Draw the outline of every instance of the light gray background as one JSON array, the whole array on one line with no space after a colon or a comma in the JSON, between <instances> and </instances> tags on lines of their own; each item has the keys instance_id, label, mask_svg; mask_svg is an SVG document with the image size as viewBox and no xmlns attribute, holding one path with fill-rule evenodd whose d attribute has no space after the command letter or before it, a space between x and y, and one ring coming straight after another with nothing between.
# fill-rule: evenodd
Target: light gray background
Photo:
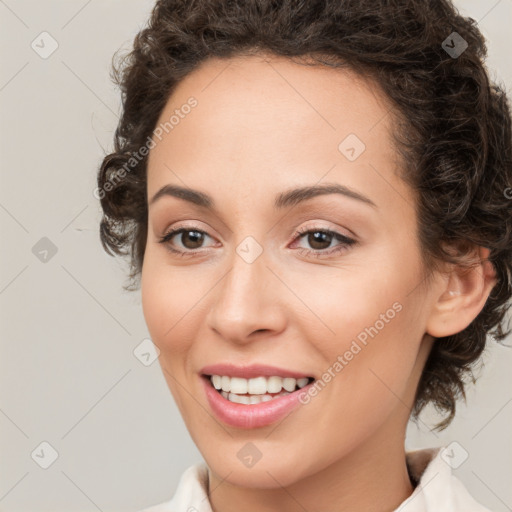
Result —
<instances>
[{"instance_id":1,"label":"light gray background","mask_svg":"<svg viewBox=\"0 0 512 512\"><path fill-rule=\"evenodd\" d=\"M119 94L108 79L112 54L120 47L127 47L144 23L154 1L144 0L76 0L70 1L0 0L0 35L2 63L0 69L0 146L1 180L0 198L1 254L0 297L1 308L0 407L0 511L135 511L171 497L183 470L201 458L185 428L157 363L145 367L132 352L148 334L142 315L139 292L127 293L122 290L127 265L104 254L98 237L99 204L93 195L97 168L105 152L110 150L119 112ZM457 442L454 453L460 459L466 450L470 457L455 471L477 499L496 511L512 510L512 372L512 349L494 345L487 353L478 386L469 390L468 407L462 406L452 426L441 434L429 433L426 425L434 416L427 411L418 427L410 425L406 446L411 449ZM512 1L460 1L456 3L464 14L474 17L488 40L491 72L511 91ZM31 250L45 236L58 248L56 254L43 263ZM50 49L51 40L40 33L47 31L59 46L46 60L31 48L33 40L41 53ZM58 452L58 459L46 470L39 466L50 456L44 440Z\"/></svg>"}]
</instances>

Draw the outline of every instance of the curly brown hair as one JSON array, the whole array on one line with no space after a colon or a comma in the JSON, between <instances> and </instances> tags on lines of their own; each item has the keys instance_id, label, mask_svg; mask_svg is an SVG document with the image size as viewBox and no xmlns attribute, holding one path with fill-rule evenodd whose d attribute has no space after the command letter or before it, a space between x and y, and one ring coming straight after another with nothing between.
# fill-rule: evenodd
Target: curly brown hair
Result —
<instances>
[{"instance_id":1,"label":"curly brown hair","mask_svg":"<svg viewBox=\"0 0 512 512\"><path fill-rule=\"evenodd\" d=\"M114 151L104 158L97 177L97 192L103 211L100 227L101 244L110 255L130 255L130 290L138 289L145 250L148 220L146 181L147 151L141 151L152 134L162 110L178 83L208 58L267 53L333 67L346 66L364 76L370 77L383 89L392 106L397 150L403 159L402 178L418 193L417 212L419 237L427 269L438 268L439 261L462 264L474 246L486 246L498 280L481 312L467 328L456 334L439 339L434 344L419 383L412 415L415 419L428 402L446 415L436 428L445 428L454 416L457 398L465 398L465 385L485 347L487 334L500 342L509 334L504 325L512 294L512 143L510 106L503 88L490 81L485 65L486 43L474 19L462 17L448 0L185 0L158 0L147 24L135 37L133 49L113 65L113 80L121 88L123 113L114 136ZM455 41L462 53L454 55Z\"/></svg>"}]
</instances>

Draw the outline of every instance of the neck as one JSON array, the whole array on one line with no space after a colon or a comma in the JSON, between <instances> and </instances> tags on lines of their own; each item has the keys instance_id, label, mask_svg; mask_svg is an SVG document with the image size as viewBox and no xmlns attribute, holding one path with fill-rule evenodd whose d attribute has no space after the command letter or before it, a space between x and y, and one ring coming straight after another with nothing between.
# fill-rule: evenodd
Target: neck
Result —
<instances>
[{"instance_id":1,"label":"neck","mask_svg":"<svg viewBox=\"0 0 512 512\"><path fill-rule=\"evenodd\" d=\"M385 428L376 437L343 458L317 472L286 487L278 486L270 489L248 488L236 486L209 471L209 489L214 491L210 493L210 502L214 512L238 512L241 508L246 512L280 512L284 510L290 512L309 510L335 510L342 512L361 510L368 512L389 512L394 510L414 491L408 475L404 448L405 426L398 437L395 424L394 437L389 436L389 430Z\"/></svg>"}]
</instances>

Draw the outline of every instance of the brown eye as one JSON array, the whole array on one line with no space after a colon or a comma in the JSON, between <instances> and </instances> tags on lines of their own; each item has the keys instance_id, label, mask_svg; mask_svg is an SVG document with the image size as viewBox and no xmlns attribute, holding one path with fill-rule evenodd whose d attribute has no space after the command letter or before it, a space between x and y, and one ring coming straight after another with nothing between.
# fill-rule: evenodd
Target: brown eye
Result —
<instances>
[{"instance_id":1,"label":"brown eye","mask_svg":"<svg viewBox=\"0 0 512 512\"><path fill-rule=\"evenodd\" d=\"M200 247L202 242L204 238L204 234L201 232L193 230L189 230L185 229L187 230L182 230L181 235L181 241L185 248L190 249L196 249Z\"/></svg>"},{"instance_id":2,"label":"brown eye","mask_svg":"<svg viewBox=\"0 0 512 512\"><path fill-rule=\"evenodd\" d=\"M356 243L356 241L341 234L327 229L320 229L301 229L295 233L296 239L302 240L306 241L310 248L300 247L297 249L299 253L307 256L322 257L332 256L343 252ZM333 241L338 242L338 244L331 247Z\"/></svg>"},{"instance_id":3,"label":"brown eye","mask_svg":"<svg viewBox=\"0 0 512 512\"><path fill-rule=\"evenodd\" d=\"M321 231L310 231L307 236L307 240L312 249L317 250L323 250L329 248L330 245L333 238L333 235L329 233Z\"/></svg>"},{"instance_id":4,"label":"brown eye","mask_svg":"<svg viewBox=\"0 0 512 512\"><path fill-rule=\"evenodd\" d=\"M209 236L204 231L194 228L188 227L190 228L180 228L172 230L159 239L159 243L165 244L171 252L187 254L194 254L197 249L201 249L206 235ZM177 248L173 247L177 245Z\"/></svg>"}]
</instances>

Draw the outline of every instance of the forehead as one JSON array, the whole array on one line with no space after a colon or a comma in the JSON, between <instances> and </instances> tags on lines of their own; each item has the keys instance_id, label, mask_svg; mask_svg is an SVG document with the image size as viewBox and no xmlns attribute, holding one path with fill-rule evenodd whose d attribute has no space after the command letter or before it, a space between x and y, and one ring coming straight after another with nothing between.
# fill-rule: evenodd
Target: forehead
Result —
<instances>
[{"instance_id":1,"label":"forehead","mask_svg":"<svg viewBox=\"0 0 512 512\"><path fill-rule=\"evenodd\" d=\"M310 122L315 131L328 128L332 131L350 129L362 136L382 121L390 107L389 101L376 83L369 78L361 76L347 66L336 68L311 64L310 60L298 63L284 57L264 54L240 56L227 59L213 58L207 60L178 83L160 117L160 122L165 122L174 111L184 105L191 96L197 99L201 111L206 115L241 122L244 117L253 129L272 124L277 128L286 126L290 129L295 121ZM382 132L388 127L385 121Z\"/></svg>"},{"instance_id":2,"label":"forehead","mask_svg":"<svg viewBox=\"0 0 512 512\"><path fill-rule=\"evenodd\" d=\"M397 166L397 155L392 142L392 121L389 115L390 105L378 85L346 68L335 69L322 66L307 66L283 57L256 55L225 59L209 59L180 82L169 99L156 126L168 126L150 152L148 166L148 196L167 183L184 184L205 190L222 192L226 183L252 193L270 183L275 191L290 188L290 177L294 178L294 185L308 185L319 182L325 174L331 180L372 188L377 186L375 169L385 174ZM364 185L365 177L373 179L373 184L369 181ZM189 109L191 97L196 105ZM171 128L168 121L175 116Z\"/></svg>"}]
</instances>

